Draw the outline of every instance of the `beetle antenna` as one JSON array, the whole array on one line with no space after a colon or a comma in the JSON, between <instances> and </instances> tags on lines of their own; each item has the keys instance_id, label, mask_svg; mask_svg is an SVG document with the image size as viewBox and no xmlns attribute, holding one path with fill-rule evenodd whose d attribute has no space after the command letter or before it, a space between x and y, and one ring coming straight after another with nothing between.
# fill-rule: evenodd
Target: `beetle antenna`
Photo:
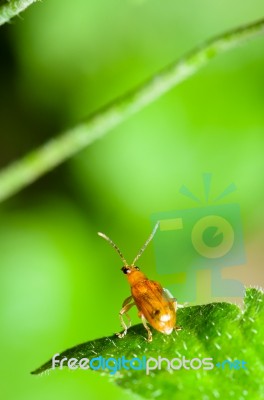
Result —
<instances>
[{"instance_id":1,"label":"beetle antenna","mask_svg":"<svg viewBox=\"0 0 264 400\"><path fill-rule=\"evenodd\" d=\"M118 247L110 238L103 233L99 232L98 231L98 235L105 239L117 252L119 255L125 266L128 266L128 264L126 260Z\"/></svg>"},{"instance_id":2,"label":"beetle antenna","mask_svg":"<svg viewBox=\"0 0 264 400\"><path fill-rule=\"evenodd\" d=\"M135 265L135 264L142 254L150 242L153 238L158 228L160 223L158 222L160 221L158 221L155 226L151 234L139 252L135 258L132 264L132 266Z\"/></svg>"}]
</instances>

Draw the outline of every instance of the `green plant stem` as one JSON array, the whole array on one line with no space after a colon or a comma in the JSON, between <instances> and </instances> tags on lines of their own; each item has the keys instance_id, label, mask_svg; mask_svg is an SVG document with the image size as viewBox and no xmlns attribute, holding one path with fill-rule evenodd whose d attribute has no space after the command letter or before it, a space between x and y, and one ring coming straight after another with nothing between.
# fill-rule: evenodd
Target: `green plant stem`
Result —
<instances>
[{"instance_id":1,"label":"green plant stem","mask_svg":"<svg viewBox=\"0 0 264 400\"><path fill-rule=\"evenodd\" d=\"M217 55L239 45L246 40L264 33L264 19L230 31L219 36L205 43L191 52L181 59L170 65L139 87L118 99L82 123L73 128L68 130L27 155L4 169L0 173L0 202L8 198L40 177L87 146L103 136L112 129L117 126L130 116L136 113L174 87L195 73Z\"/></svg>"},{"instance_id":2,"label":"green plant stem","mask_svg":"<svg viewBox=\"0 0 264 400\"><path fill-rule=\"evenodd\" d=\"M10 20L10 19L19 14L32 4L40 0L8 0L6 3L0 6L0 26L4 24Z\"/></svg>"}]
</instances>

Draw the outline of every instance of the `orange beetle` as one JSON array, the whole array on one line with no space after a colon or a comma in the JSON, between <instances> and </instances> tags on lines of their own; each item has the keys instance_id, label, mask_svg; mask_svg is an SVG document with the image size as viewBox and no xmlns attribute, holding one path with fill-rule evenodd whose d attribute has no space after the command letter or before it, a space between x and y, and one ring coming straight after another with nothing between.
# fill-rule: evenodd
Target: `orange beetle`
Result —
<instances>
[{"instance_id":1,"label":"orange beetle","mask_svg":"<svg viewBox=\"0 0 264 400\"><path fill-rule=\"evenodd\" d=\"M159 221L155 226L150 236L135 258L131 265L128 264L121 252L114 242L104 234L100 232L97 234L110 243L112 247L116 250L125 265L121 269L127 276L131 289L131 295L123 303L122 308L119 313L121 324L125 331L117 334L119 338L123 338L126 334L128 329L131 325L131 319L127 313L132 306L136 305L138 310L138 314L142 321L142 322L148 333L147 341L152 342L152 334L147 322L155 329L160 332L168 335L172 333L173 329L178 330L182 328L176 326L176 319L177 301L172 296L168 290L163 288L158 282L150 280L145 276L135 264L146 248L147 246L154 236L159 226ZM124 313L129 320L129 327L125 323L123 317Z\"/></svg>"}]
</instances>

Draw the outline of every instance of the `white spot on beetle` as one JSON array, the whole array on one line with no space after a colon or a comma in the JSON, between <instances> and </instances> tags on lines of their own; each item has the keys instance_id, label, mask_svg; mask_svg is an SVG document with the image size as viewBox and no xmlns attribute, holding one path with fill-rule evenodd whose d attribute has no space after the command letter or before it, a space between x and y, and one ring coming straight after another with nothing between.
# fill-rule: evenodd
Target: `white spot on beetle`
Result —
<instances>
[{"instance_id":1,"label":"white spot on beetle","mask_svg":"<svg viewBox=\"0 0 264 400\"><path fill-rule=\"evenodd\" d=\"M160 317L160 321L165 322L169 321L171 317L170 316L169 314L165 314Z\"/></svg>"}]
</instances>

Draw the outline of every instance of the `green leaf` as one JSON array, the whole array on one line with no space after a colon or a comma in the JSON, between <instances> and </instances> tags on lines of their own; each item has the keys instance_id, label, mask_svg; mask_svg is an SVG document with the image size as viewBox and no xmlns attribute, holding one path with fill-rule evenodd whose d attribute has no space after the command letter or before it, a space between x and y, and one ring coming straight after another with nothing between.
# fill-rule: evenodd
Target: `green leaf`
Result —
<instances>
[{"instance_id":1,"label":"green leaf","mask_svg":"<svg viewBox=\"0 0 264 400\"><path fill-rule=\"evenodd\" d=\"M248 288L245 295L243 311L236 304L226 303L214 303L198 306L186 307L177 311L177 324L182 326L182 330L167 336L155 331L153 333L153 340L150 344L146 340L146 331L141 324L130 328L125 338L119 339L115 336L107 337L84 343L65 351L58 356L58 360L64 358L92 358L101 356L106 359L113 357L117 359L123 356L129 360L135 357L158 358L159 356L171 360L175 358L182 360L184 356L186 360L212 358L213 368L208 370L202 368L196 369L166 369L167 361L162 361L160 369L155 369L147 375L145 370L124 369L108 375L112 379L120 386L145 398L178 399L200 399L207 400L220 398L253 399L261 399L264 392L263 377L264 354L263 349L263 319L264 315L263 299L264 295L262 289ZM52 359L31 373L39 374L52 368ZM197 368L199 361L194 361L192 365ZM175 366L179 366L179 361L175 360ZM221 364L228 359L229 363ZM107 373L101 369L101 373Z\"/></svg>"},{"instance_id":2,"label":"green leaf","mask_svg":"<svg viewBox=\"0 0 264 400\"><path fill-rule=\"evenodd\" d=\"M14 17L18 15L32 4L39 0L8 0L3 2L3 4L0 4L0 26L8 22Z\"/></svg>"}]
</instances>

